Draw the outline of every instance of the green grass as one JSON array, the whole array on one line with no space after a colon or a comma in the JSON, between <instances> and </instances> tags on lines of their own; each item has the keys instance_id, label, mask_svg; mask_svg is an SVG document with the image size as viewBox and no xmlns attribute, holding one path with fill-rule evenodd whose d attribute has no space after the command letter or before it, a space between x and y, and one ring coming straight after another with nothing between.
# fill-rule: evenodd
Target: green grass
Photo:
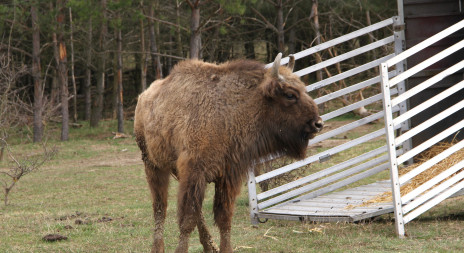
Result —
<instances>
[{"instance_id":1,"label":"green grass","mask_svg":"<svg viewBox=\"0 0 464 253\"><path fill-rule=\"evenodd\" d=\"M56 145L59 150L57 157L43 166L40 170L21 179L10 195L10 202L9 206L0 205L0 252L149 252L152 241L153 218L149 193L140 156L133 137L122 139L112 139L111 129L116 129L114 121L103 122L99 129L90 129L85 125L79 129L71 129L69 142L58 142L56 136L50 136L49 145ZM408 239L398 239L395 234L392 215L385 215L371 221L354 224L348 223L306 223L271 220L256 227L251 226L249 218L247 190L244 186L237 202L232 231L232 242L236 252L456 252L464 251L464 198L460 197L448 200L406 225ZM177 182L171 180L169 196L169 203L165 234L166 252L173 252L177 244L178 232L176 221L176 192ZM216 242L220 242L217 228L213 226L212 208L214 189L211 184L207 190L204 206L205 217ZM41 145L22 143L12 145L13 151L22 154L41 151ZM51 233L57 233L68 237L68 240L51 243L42 241L42 237ZM195 231L190 240L190 252L202 252L202 248L198 240L198 235ZM102 217L111 217L111 221L101 222ZM126 128L128 133L132 132L129 121ZM81 220L84 224L76 224L76 220Z\"/></svg>"}]
</instances>

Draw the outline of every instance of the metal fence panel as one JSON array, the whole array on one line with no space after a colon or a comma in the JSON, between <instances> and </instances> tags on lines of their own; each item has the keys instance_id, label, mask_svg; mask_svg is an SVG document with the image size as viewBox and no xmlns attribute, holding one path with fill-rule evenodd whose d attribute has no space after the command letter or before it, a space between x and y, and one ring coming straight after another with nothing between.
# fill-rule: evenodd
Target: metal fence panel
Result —
<instances>
[{"instance_id":1,"label":"metal fence panel","mask_svg":"<svg viewBox=\"0 0 464 253\"><path fill-rule=\"evenodd\" d=\"M382 80L385 126L387 134L387 143L389 155L395 217L395 226L399 236L403 238L405 234L404 225L450 196L452 196L464 188L464 160L458 161L437 174L432 176L408 193L402 194L399 186L406 184L422 173L448 158L458 151L464 148L464 140L456 143L451 142L448 148L434 155L414 169L399 177L398 166L411 159L415 158L428 149L449 136L456 134L464 128L464 119L451 126L413 148L405 151L401 156L396 153L397 148L402 146L404 142L409 140L414 136L444 120L463 108L464 104L463 100L434 115L430 115L430 118L402 135L396 136L394 128L430 107L443 101L464 88L464 81L458 82L447 89L398 116L392 112L391 107L416 96L420 96L422 91L448 76L464 68L464 59L421 83L408 91L395 97L390 91L392 87L437 62L464 48L464 40L457 43L430 57L392 78L388 77L388 68L394 64L402 61L450 35L464 27L464 20L463 20L385 62L380 65Z\"/></svg>"},{"instance_id":2,"label":"metal fence panel","mask_svg":"<svg viewBox=\"0 0 464 253\"><path fill-rule=\"evenodd\" d=\"M310 74L315 78L315 72L323 70L325 74L333 70L336 74L327 74L325 78L307 86L306 91L314 93L324 93L314 100L320 106L330 103L337 106L335 110L320 113L323 120L327 122L337 117L345 115L362 107L370 106L379 109L371 114L341 125L334 124L334 128L325 130L309 142L310 149L307 157L299 161L290 161L262 173L249 173L248 183L250 206L250 215L254 223L258 222L260 218L271 218L291 220L300 219L316 220L321 218L315 217L299 216L301 212L291 213L279 213L285 209L286 204L302 200L301 205L320 196L323 206L325 197L320 195L328 193L335 194L334 191L384 171L388 168L387 163L388 159L385 144L382 140L386 132L379 122L384 117L384 113L381 109L382 97L380 86L381 79L376 68L380 63L388 60L395 56L392 51L397 50L402 43L402 37L392 31L398 31L391 25L398 25L398 17L394 17L294 54L296 60L311 56L323 50L332 50L332 47L351 41L368 41L359 36L370 36L375 32L384 36L367 44L346 52L339 52L338 56L326 59L309 67L298 70L294 73L301 76ZM335 217L324 216L324 220L351 220L370 217L363 211L372 209L372 215L386 212L387 208L381 211L375 208L365 208L361 212L354 210L342 210L344 206L340 204L335 207L351 217L336 217L335 212L331 212ZM358 66L351 67L353 57L371 58L370 53L375 50L378 57ZM372 124L377 126L373 129L345 140L339 140L340 136L350 133L356 133L357 129L369 129L366 124ZM337 105L347 96L355 96L366 89L371 90L365 97L361 94L359 99L343 105ZM400 66L386 74L391 78L397 75L397 70L403 71ZM404 92L404 87L397 86L391 90L390 94L398 94L400 88ZM290 173L299 173L303 169L304 175L292 178ZM392 112L400 112L402 104L392 108ZM274 161L276 157L265 158L265 164ZM279 178L284 178L290 176L290 181L278 182ZM282 58L281 64L286 64L289 58ZM346 159L338 161L343 154L347 155ZM341 67L335 68L335 65L342 63ZM400 148L397 152L401 154L403 152ZM312 166L318 167L312 172ZM329 85L337 85L336 89L329 87L335 87ZM394 128L399 130L402 125ZM307 169L310 164L311 168Z\"/></svg>"}]
</instances>

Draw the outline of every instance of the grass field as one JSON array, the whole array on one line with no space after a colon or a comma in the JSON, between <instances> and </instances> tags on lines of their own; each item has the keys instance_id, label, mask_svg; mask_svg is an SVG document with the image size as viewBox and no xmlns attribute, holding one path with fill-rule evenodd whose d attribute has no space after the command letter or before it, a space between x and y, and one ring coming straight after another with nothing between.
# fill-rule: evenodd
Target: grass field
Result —
<instances>
[{"instance_id":1,"label":"grass field","mask_svg":"<svg viewBox=\"0 0 464 253\"><path fill-rule=\"evenodd\" d=\"M8 206L0 205L0 252L149 252L152 240L153 219L149 193L139 152L133 137L112 140L111 130L116 128L116 122L105 120L100 128L90 130L86 124L81 129L71 129L69 142L59 142L53 133L60 134L51 127L48 145L56 145L59 151L58 155L39 170L22 178L10 194ZM385 215L370 221L355 224L347 223L306 223L283 221L269 221L256 227L251 226L249 218L247 190L244 186L237 201L232 231L232 242L236 252L464 252L464 198L460 197L448 200L406 225L407 239L398 239L395 234L392 215ZM168 213L165 235L166 252L173 252L177 243L178 231L176 221L176 182L171 179ZM218 231L213 225L212 210L213 188L209 185L204 203L204 213L215 241L219 243ZM20 156L41 151L42 146L15 139L11 141L11 149ZM56 233L67 236L67 240L50 243L42 240L43 236ZM196 230L190 239L190 252L202 252ZM131 122L127 122L126 131L131 134ZM4 162L0 168L8 166Z\"/></svg>"}]
</instances>

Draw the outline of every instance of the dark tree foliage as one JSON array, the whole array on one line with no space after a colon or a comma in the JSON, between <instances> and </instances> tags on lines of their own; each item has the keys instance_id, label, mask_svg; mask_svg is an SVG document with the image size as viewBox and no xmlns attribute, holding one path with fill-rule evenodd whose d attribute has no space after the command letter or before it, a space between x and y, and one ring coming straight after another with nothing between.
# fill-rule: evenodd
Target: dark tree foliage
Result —
<instances>
[{"instance_id":1,"label":"dark tree foliage","mask_svg":"<svg viewBox=\"0 0 464 253\"><path fill-rule=\"evenodd\" d=\"M198 58L213 62L221 62L238 58L249 58L269 63L279 51L285 54L297 52L315 45L318 37L323 42L396 15L396 1L366 0L330 0L318 1L296 0L141 0L137 1L119 0L91 0L87 1L73 0L47 1L43 0L21 1L6 0L0 6L0 54L8 54L15 65L25 65L29 71L15 82L15 89L21 89L23 102L33 107L28 116L37 126L31 135L37 135L33 140L40 141L41 126L39 122L55 121L61 122L61 116L69 117L64 111L76 109L78 120L90 120L92 126L97 126L101 119L115 117L130 119L139 93L153 81L169 74L170 69L180 60L188 58ZM54 33L63 52L68 52L68 60L55 61ZM63 75L71 75L71 63L73 64L77 104L70 103L70 108L64 108L73 97L73 83ZM318 26L316 30L313 15L314 2L318 8ZM60 90L64 81L70 92ZM346 52L349 48L339 47L337 52ZM303 63L313 65L316 58ZM72 16L72 30L70 24L70 12ZM72 43L73 61L70 55ZM372 40L382 35L374 35ZM320 55L324 59L330 56Z\"/></svg>"}]
</instances>

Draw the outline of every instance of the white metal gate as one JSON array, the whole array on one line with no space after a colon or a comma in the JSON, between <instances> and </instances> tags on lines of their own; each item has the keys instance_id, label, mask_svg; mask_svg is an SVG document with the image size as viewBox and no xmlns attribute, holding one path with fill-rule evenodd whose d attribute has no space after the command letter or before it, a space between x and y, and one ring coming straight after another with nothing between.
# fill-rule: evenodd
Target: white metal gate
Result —
<instances>
[{"instance_id":1,"label":"white metal gate","mask_svg":"<svg viewBox=\"0 0 464 253\"><path fill-rule=\"evenodd\" d=\"M411 138L464 108L464 100L460 101L411 129L409 125L410 118L454 94L464 89L464 80L457 83L423 103L408 110L406 104L408 99L416 96L420 97L422 92L446 77L464 68L464 59L407 91L404 84L405 80L444 58L464 48L464 39L404 72L404 60L459 30L464 28L464 20L407 50L402 52L404 37L401 24L397 16L295 54L295 58L299 59L380 29L393 25L393 35L389 36L296 72L300 77L374 49L393 44L394 54L382 56L375 60L361 66L350 69L307 86L309 92L369 70L380 64L380 75L369 78L319 97L315 101L320 104L381 82L381 92L355 103L321 115L325 122L364 105L373 104L381 98L383 107L381 111L334 129L329 129L310 141L310 150L314 150L318 144L343 133L352 132L360 127L384 117L383 128L362 135L356 139L316 152L301 160L256 176L252 168L249 173L248 187L249 191L250 214L253 223L257 223L262 218L295 220L330 221L355 221L391 212L395 212L396 232L401 237L405 236L404 225L445 199L449 197L464 193L464 160L458 161L437 175L429 179L407 194L402 195L400 188L418 175L460 150L464 148L464 140L455 143L439 154L400 176L398 169L407 166L422 152L448 137L464 129L464 119L419 145L411 148ZM262 191L256 185L310 164L319 163L326 166L310 174ZM326 161L356 146L368 146L369 142L380 137L386 145L368 147L351 158L330 164ZM363 183L350 188L346 186L383 171L390 167L390 180L376 181L367 184ZM359 205L386 191L392 191L393 202L385 203L374 203L367 206ZM289 59L284 57L282 64L286 63Z\"/></svg>"},{"instance_id":2,"label":"white metal gate","mask_svg":"<svg viewBox=\"0 0 464 253\"><path fill-rule=\"evenodd\" d=\"M464 129L464 116L462 120L426 141L410 150L398 154L397 150L414 136L438 123L464 107L464 99L439 113L401 135L395 135L394 129L414 116L445 99L464 88L464 80L457 83L440 93L402 114L397 116L391 111L395 106L414 96L421 96L421 92L448 76L464 68L464 59L459 62L428 79L398 96L390 93L391 89L401 82L446 57L464 48L464 40L457 43L410 68L406 71L392 78L388 77L388 68L401 62L413 55L419 53L425 48L430 46L438 41L450 36L457 31L464 28L464 20L463 20L381 64L380 68L382 83L385 117L385 125L387 132L387 140L390 165L396 227L397 234L401 237L405 235L404 225L437 204L464 188L464 171L459 171L464 168L464 161L455 161L454 165L430 179L405 195L401 194L400 187L412 179L464 147L464 140L460 141L402 176L398 175L398 167L402 164L444 139Z\"/></svg>"},{"instance_id":3,"label":"white metal gate","mask_svg":"<svg viewBox=\"0 0 464 253\"><path fill-rule=\"evenodd\" d=\"M251 221L256 224L260 218L267 218L295 220L332 221L354 221L394 211L391 203L382 203L367 207L357 206L364 201L384 191L391 190L389 181L378 182L374 179L369 181L374 183L343 190L347 186L386 171L389 167L384 124L378 124L379 128L369 132L362 132L363 125L376 123L385 116L380 104L383 97L380 87L380 76L374 72L379 65L402 51L403 39L399 17L394 17L324 43L295 54L297 62L328 51L336 45L341 48L348 43L358 48L336 56L332 51L333 56L326 60L295 72L299 77L322 70L328 73L327 68L342 63L335 76L326 74L326 78L307 86L307 92L324 92L314 101L321 106L327 103L335 103L345 96L356 94L363 89L371 89L369 96L351 104L347 104L334 111L321 113L321 118L327 123L324 131L309 142L310 152L306 158L256 176L254 169L250 169L248 184ZM379 111L344 125L336 126L335 118L349 113L358 108L366 106L375 106L380 105ZM304 171L314 173L296 176L293 181L280 183L264 190L257 186L296 171L309 164L312 168ZM351 61L356 65L357 57L375 54L376 59L357 67L342 67ZM329 92L325 89L331 84L342 81L351 82L346 87L340 84L340 88ZM389 93L396 94L404 92L404 82L399 82ZM392 108L392 112L404 113L407 105L403 102ZM392 77L403 71L403 64L397 64L395 69L386 75ZM343 135L360 134L351 141L343 140ZM407 140L397 152L401 154L409 149ZM394 129L408 130L408 124L400 124ZM288 62L288 57L281 60L283 65ZM381 35L382 39L371 39ZM351 157L343 161L341 157Z\"/></svg>"}]
</instances>

